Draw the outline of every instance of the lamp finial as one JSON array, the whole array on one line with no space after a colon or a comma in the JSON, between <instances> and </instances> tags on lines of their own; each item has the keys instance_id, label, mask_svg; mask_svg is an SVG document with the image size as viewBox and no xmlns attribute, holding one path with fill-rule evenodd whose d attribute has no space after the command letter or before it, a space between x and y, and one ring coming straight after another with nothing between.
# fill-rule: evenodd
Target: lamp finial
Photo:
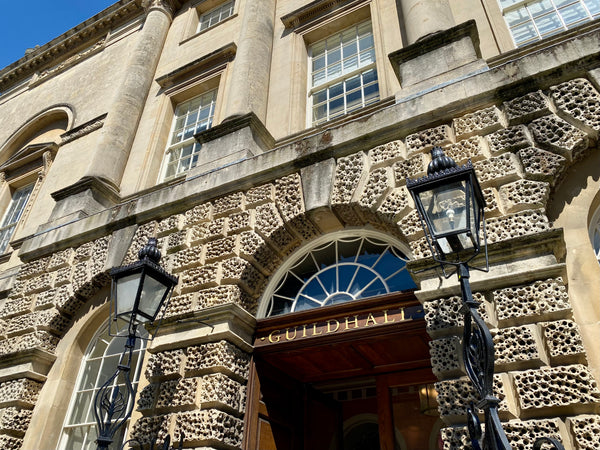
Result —
<instances>
[{"instance_id":1,"label":"lamp finial","mask_svg":"<svg viewBox=\"0 0 600 450\"><path fill-rule=\"evenodd\" d=\"M156 264L158 264L161 258L161 254L157 246L157 239L154 237L150 237L147 244L143 248L139 250L138 255L139 260L148 259Z\"/></svg>"},{"instance_id":2,"label":"lamp finial","mask_svg":"<svg viewBox=\"0 0 600 450\"><path fill-rule=\"evenodd\" d=\"M431 175L440 171L456 167L456 162L452 158L445 155L443 149L438 146L434 146L431 152L432 156L432 160L429 164L427 170L427 174Z\"/></svg>"}]
</instances>

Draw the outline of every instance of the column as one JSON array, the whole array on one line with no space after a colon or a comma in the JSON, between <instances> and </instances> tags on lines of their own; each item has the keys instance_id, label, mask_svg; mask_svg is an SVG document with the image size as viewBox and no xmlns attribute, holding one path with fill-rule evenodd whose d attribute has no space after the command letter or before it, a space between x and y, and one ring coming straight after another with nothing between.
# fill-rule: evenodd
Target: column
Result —
<instances>
[{"instance_id":1,"label":"column","mask_svg":"<svg viewBox=\"0 0 600 450\"><path fill-rule=\"evenodd\" d=\"M101 132L100 140L86 173L86 177L97 178L118 191L121 180L142 112L155 72L176 6L174 0L153 0L142 2L148 13L136 47L133 51L124 78L117 87L117 93Z\"/></svg>"},{"instance_id":2,"label":"column","mask_svg":"<svg viewBox=\"0 0 600 450\"><path fill-rule=\"evenodd\" d=\"M245 0L245 10L241 13L242 25L238 45L227 92L227 101L224 108L224 115L226 119L240 116L253 112L261 122L265 124L266 117L270 70L273 42L275 11L275 0Z\"/></svg>"},{"instance_id":3,"label":"column","mask_svg":"<svg viewBox=\"0 0 600 450\"><path fill-rule=\"evenodd\" d=\"M404 24L407 41L406 45L413 44L421 38L435 32L449 29L455 25L453 15L448 0L401 0L401 6L404 19Z\"/></svg>"}]
</instances>

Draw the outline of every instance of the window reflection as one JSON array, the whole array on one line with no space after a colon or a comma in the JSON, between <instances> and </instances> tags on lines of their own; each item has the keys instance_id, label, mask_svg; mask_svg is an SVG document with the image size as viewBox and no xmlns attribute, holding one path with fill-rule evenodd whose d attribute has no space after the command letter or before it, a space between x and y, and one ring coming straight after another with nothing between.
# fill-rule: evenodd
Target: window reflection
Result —
<instances>
[{"instance_id":1,"label":"window reflection","mask_svg":"<svg viewBox=\"0 0 600 450\"><path fill-rule=\"evenodd\" d=\"M361 299L394 292L411 290L416 287L406 268L407 257L398 249L384 241L373 237L351 236L331 241L316 247L298 257L297 262L283 274L270 300L266 316L273 316Z\"/></svg>"}]
</instances>

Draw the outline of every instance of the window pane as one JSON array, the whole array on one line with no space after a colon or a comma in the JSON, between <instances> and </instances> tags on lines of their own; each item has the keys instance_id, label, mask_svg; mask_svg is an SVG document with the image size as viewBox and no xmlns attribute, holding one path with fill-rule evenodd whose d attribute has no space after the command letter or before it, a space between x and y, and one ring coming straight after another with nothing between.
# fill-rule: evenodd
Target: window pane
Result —
<instances>
[{"instance_id":1,"label":"window pane","mask_svg":"<svg viewBox=\"0 0 600 450\"><path fill-rule=\"evenodd\" d=\"M505 18L508 25L512 27L513 26L524 22L530 20L530 17L528 13L526 8L520 8L509 12L505 14Z\"/></svg>"},{"instance_id":2,"label":"window pane","mask_svg":"<svg viewBox=\"0 0 600 450\"><path fill-rule=\"evenodd\" d=\"M541 35L547 35L552 32L562 28L562 24L558 16L555 12L551 14L547 15L535 20L535 23Z\"/></svg>"},{"instance_id":3,"label":"window pane","mask_svg":"<svg viewBox=\"0 0 600 450\"><path fill-rule=\"evenodd\" d=\"M575 4L560 10L561 17L567 26L578 23L582 21L587 20L588 16L584 8L581 4Z\"/></svg>"},{"instance_id":4,"label":"window pane","mask_svg":"<svg viewBox=\"0 0 600 450\"><path fill-rule=\"evenodd\" d=\"M161 181L170 179L185 172L195 165L191 163L192 155L198 153L202 146L194 141L194 135L211 127L214 114L214 109L216 98L216 89L181 104L176 109L176 116L174 119L172 136L170 140L170 146L167 150L165 160L163 164L162 175ZM182 130L178 129L185 123L185 128ZM197 161L197 155L192 160ZM182 143L186 144L180 147Z\"/></svg>"},{"instance_id":5,"label":"window pane","mask_svg":"<svg viewBox=\"0 0 600 450\"><path fill-rule=\"evenodd\" d=\"M584 0L584 3L587 8L592 15L600 15L600 0Z\"/></svg>"},{"instance_id":6,"label":"window pane","mask_svg":"<svg viewBox=\"0 0 600 450\"><path fill-rule=\"evenodd\" d=\"M529 42L535 39L537 39L538 35L532 23L528 22L526 24L513 28L512 33L516 44L518 45Z\"/></svg>"},{"instance_id":7,"label":"window pane","mask_svg":"<svg viewBox=\"0 0 600 450\"><path fill-rule=\"evenodd\" d=\"M0 253L5 252L18 222L24 210L34 186L34 184L30 184L13 192L11 201L0 224Z\"/></svg>"},{"instance_id":8,"label":"window pane","mask_svg":"<svg viewBox=\"0 0 600 450\"><path fill-rule=\"evenodd\" d=\"M372 69L375 64L375 55L373 34L370 22L364 22L333 35L326 39L311 46L310 53L313 57L311 78L313 87L329 86L312 94L313 125L339 116L364 105L365 90L365 83L372 83L376 85L377 76L376 71ZM363 76L363 80L361 85L361 76L356 74L360 67L367 69L368 74ZM378 86L370 89L369 96L372 101L378 100L378 95L373 95L373 90L378 91Z\"/></svg>"},{"instance_id":9,"label":"window pane","mask_svg":"<svg viewBox=\"0 0 600 450\"><path fill-rule=\"evenodd\" d=\"M551 11L554 9L551 0L544 0L528 4L529 13L530 12L534 18Z\"/></svg>"},{"instance_id":10,"label":"window pane","mask_svg":"<svg viewBox=\"0 0 600 450\"><path fill-rule=\"evenodd\" d=\"M202 31L215 25L219 23L232 15L234 2L233 0L221 4L212 10L206 12L200 16L199 21L198 31Z\"/></svg>"}]
</instances>

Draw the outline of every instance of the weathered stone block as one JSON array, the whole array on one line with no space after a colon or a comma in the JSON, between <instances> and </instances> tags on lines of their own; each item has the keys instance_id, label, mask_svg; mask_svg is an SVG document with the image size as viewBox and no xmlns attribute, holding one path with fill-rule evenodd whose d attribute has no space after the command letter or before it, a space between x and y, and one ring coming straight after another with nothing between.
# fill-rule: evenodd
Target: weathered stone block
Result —
<instances>
[{"instance_id":1,"label":"weathered stone block","mask_svg":"<svg viewBox=\"0 0 600 450\"><path fill-rule=\"evenodd\" d=\"M378 168L384 165L389 165L398 160L404 159L406 152L405 146L399 139L376 147L368 151L368 157L372 168Z\"/></svg>"},{"instance_id":2,"label":"weathered stone block","mask_svg":"<svg viewBox=\"0 0 600 450\"><path fill-rule=\"evenodd\" d=\"M494 304L499 325L503 326L524 323L538 322L542 320L550 320L554 318L563 318L571 314L571 308L566 289L560 277L559 278L537 281L531 284L516 286L492 291Z\"/></svg>"},{"instance_id":3,"label":"weathered stone block","mask_svg":"<svg viewBox=\"0 0 600 450\"><path fill-rule=\"evenodd\" d=\"M516 150L532 146L532 142L526 127L522 125L519 125L500 130L487 136L486 138L491 152L493 156L506 152L514 152Z\"/></svg>"},{"instance_id":4,"label":"weathered stone block","mask_svg":"<svg viewBox=\"0 0 600 450\"><path fill-rule=\"evenodd\" d=\"M497 330L494 336L495 358L496 367L500 370L509 370L539 367L547 362L542 352L540 354L541 342L534 325L526 326L505 328Z\"/></svg>"},{"instance_id":5,"label":"weathered stone block","mask_svg":"<svg viewBox=\"0 0 600 450\"><path fill-rule=\"evenodd\" d=\"M145 372L146 378L152 381L178 378L182 376L182 370L185 359L184 350L178 349L176 350L170 350L157 353L150 355Z\"/></svg>"},{"instance_id":6,"label":"weathered stone block","mask_svg":"<svg viewBox=\"0 0 600 450\"><path fill-rule=\"evenodd\" d=\"M552 322L546 322L541 324L546 346L551 362L556 365L563 364L586 363L586 353L582 338L577 324L570 320L560 320Z\"/></svg>"},{"instance_id":7,"label":"weathered stone block","mask_svg":"<svg viewBox=\"0 0 600 450\"><path fill-rule=\"evenodd\" d=\"M405 140L408 152L408 156L410 156L420 152L425 152L436 146L444 146L452 143L454 139L454 135L451 127L447 125L442 125L437 127L424 130L407 136Z\"/></svg>"},{"instance_id":8,"label":"weathered stone block","mask_svg":"<svg viewBox=\"0 0 600 450\"><path fill-rule=\"evenodd\" d=\"M526 178L536 180L549 182L553 186L564 170L567 162L566 158L560 155L532 147L519 150L517 155L520 157Z\"/></svg>"},{"instance_id":9,"label":"weathered stone block","mask_svg":"<svg viewBox=\"0 0 600 450\"><path fill-rule=\"evenodd\" d=\"M185 372L186 376L191 376L204 375L210 373L222 373L236 380L243 382L247 381L250 359L248 354L232 344L226 341L221 341L197 346L189 347L187 351L187 361L185 367Z\"/></svg>"},{"instance_id":10,"label":"weathered stone block","mask_svg":"<svg viewBox=\"0 0 600 450\"><path fill-rule=\"evenodd\" d=\"M521 372L516 372L511 374L514 381L514 385L518 395L518 403L523 417L546 415L556 416L561 415L596 412L600 405L600 392L592 375L588 368L583 365L570 365L529 370Z\"/></svg>"},{"instance_id":11,"label":"weathered stone block","mask_svg":"<svg viewBox=\"0 0 600 450\"><path fill-rule=\"evenodd\" d=\"M499 190L499 194L506 212L511 213L517 212L529 209L534 209L545 208L549 197L550 187L548 183L540 181L524 180L520 180L501 186Z\"/></svg>"},{"instance_id":12,"label":"weathered stone block","mask_svg":"<svg viewBox=\"0 0 600 450\"><path fill-rule=\"evenodd\" d=\"M589 143L587 135L567 122L553 115L542 117L531 122L529 128L536 142L542 146L563 156L570 160L574 159L582 153L587 148Z\"/></svg>"},{"instance_id":13,"label":"weathered stone block","mask_svg":"<svg viewBox=\"0 0 600 450\"><path fill-rule=\"evenodd\" d=\"M476 134L481 135L485 135L503 128L505 124L505 120L501 111L496 106L492 106L463 116L453 120L454 130L458 139L463 139L472 136Z\"/></svg>"},{"instance_id":14,"label":"weathered stone block","mask_svg":"<svg viewBox=\"0 0 600 450\"><path fill-rule=\"evenodd\" d=\"M504 110L509 122L511 125L515 124L528 122L534 119L550 113L548 99L543 95L541 91L536 91L514 99L504 103Z\"/></svg>"}]
</instances>

